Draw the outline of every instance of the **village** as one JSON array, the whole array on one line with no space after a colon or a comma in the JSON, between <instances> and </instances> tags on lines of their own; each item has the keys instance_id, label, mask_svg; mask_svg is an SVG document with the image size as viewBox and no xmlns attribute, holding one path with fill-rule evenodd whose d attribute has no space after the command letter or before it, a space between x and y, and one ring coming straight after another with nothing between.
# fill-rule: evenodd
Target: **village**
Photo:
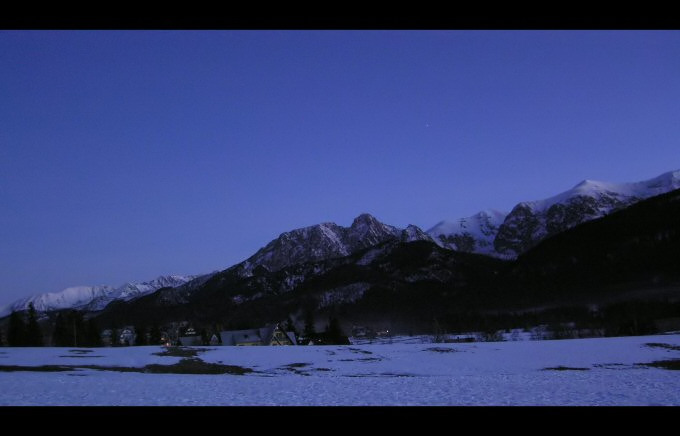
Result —
<instances>
[{"instance_id":1,"label":"village","mask_svg":"<svg viewBox=\"0 0 680 436\"><path fill-rule=\"evenodd\" d=\"M229 330L196 328L187 321L171 323L161 328L155 327L147 331L144 327L126 326L120 329L106 329L101 332L101 346L128 346L151 345L176 346L273 346L350 344L349 337L344 334L336 320L331 319L325 331L318 334L313 328L306 327L303 333L299 334L290 320L283 322L273 323L257 328L237 330ZM390 334L388 330L375 331L363 326L352 326L352 335L363 338L370 337L384 337Z\"/></svg>"}]
</instances>

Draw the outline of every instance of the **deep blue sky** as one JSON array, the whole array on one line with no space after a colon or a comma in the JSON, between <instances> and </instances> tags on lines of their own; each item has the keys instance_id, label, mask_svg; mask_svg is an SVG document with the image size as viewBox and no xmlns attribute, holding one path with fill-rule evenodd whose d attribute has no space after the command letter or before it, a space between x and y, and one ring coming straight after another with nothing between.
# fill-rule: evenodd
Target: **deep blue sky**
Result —
<instances>
[{"instance_id":1,"label":"deep blue sky","mask_svg":"<svg viewBox=\"0 0 680 436\"><path fill-rule=\"evenodd\" d=\"M488 207L508 211L519 201L550 197L587 178L617 182L645 180L680 166L680 31L0 31L0 305L36 293L58 291L69 286L144 281L165 273L196 274L225 268L241 261L284 231L328 221L346 226L363 211L397 227L415 224L426 230L441 220L468 216Z\"/></svg>"}]
</instances>

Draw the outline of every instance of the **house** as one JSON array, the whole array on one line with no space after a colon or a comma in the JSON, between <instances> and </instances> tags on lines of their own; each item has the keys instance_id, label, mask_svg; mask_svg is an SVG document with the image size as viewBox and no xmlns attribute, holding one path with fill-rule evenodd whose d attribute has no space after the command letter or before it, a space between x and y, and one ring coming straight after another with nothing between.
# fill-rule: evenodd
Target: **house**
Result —
<instances>
[{"instance_id":1,"label":"house","mask_svg":"<svg viewBox=\"0 0 680 436\"><path fill-rule=\"evenodd\" d=\"M222 341L222 345L242 346L251 345L297 345L297 341L293 332L286 332L277 324L254 329L230 331L223 331L219 333Z\"/></svg>"},{"instance_id":2,"label":"house","mask_svg":"<svg viewBox=\"0 0 680 436\"><path fill-rule=\"evenodd\" d=\"M119 344L127 346L135 346L136 335L134 327L130 326L122 329L119 336Z\"/></svg>"},{"instance_id":3,"label":"house","mask_svg":"<svg viewBox=\"0 0 680 436\"><path fill-rule=\"evenodd\" d=\"M180 345L185 346L198 346L203 345L203 340L202 336L198 334L193 327L188 327L183 335L178 338Z\"/></svg>"},{"instance_id":4,"label":"house","mask_svg":"<svg viewBox=\"0 0 680 436\"><path fill-rule=\"evenodd\" d=\"M106 329L102 331L100 336L101 340L103 346L111 346L113 345L112 334L113 334L112 329Z\"/></svg>"},{"instance_id":5,"label":"house","mask_svg":"<svg viewBox=\"0 0 680 436\"><path fill-rule=\"evenodd\" d=\"M357 338L362 337L367 337L372 336L371 333L367 327L363 326L352 325L352 336Z\"/></svg>"}]
</instances>

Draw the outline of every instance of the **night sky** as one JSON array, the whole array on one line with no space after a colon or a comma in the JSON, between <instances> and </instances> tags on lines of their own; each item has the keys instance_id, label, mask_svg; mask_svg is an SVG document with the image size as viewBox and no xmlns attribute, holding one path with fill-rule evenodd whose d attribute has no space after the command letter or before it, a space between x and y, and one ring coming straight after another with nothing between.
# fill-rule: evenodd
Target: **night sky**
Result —
<instances>
[{"instance_id":1,"label":"night sky","mask_svg":"<svg viewBox=\"0 0 680 436\"><path fill-rule=\"evenodd\" d=\"M198 274L226 268L245 259L284 231L327 221L347 226L364 211L400 228L412 223L426 230L442 220L465 217L490 208L508 212L518 201L543 199L566 190L584 179L624 182L642 181L680 167L680 31L0 31L0 305L37 293L55 292L70 286L104 284L119 286L125 282L149 280L163 274Z\"/></svg>"}]
</instances>

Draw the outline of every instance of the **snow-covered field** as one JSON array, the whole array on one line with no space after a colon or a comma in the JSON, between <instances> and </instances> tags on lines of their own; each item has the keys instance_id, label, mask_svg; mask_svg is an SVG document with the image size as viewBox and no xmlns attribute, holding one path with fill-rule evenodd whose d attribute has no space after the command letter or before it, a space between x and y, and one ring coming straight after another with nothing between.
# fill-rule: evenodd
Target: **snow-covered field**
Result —
<instances>
[{"instance_id":1,"label":"snow-covered field","mask_svg":"<svg viewBox=\"0 0 680 436\"><path fill-rule=\"evenodd\" d=\"M680 371L642 365L650 362L680 359L680 334L654 336L541 341L496 342L447 344L395 342L391 344L372 344L340 346L254 347L202 347L194 359L253 370L242 375L175 374L142 372L145 365L174 365L185 357L157 355L166 349L159 347L94 348L0 348L0 405L313 405L680 405ZM73 366L65 371L47 372L30 370L45 365ZM126 373L111 367L125 368Z\"/></svg>"}]
</instances>

